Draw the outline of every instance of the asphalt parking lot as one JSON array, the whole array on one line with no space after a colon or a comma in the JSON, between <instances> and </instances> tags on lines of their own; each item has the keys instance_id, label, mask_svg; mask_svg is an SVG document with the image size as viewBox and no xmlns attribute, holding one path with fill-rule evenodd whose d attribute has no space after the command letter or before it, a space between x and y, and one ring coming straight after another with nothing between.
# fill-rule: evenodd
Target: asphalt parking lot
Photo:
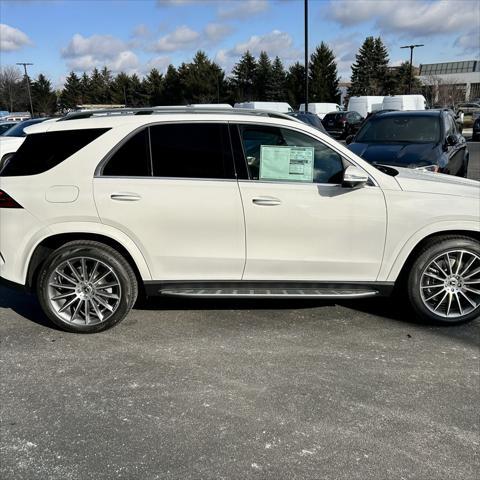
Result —
<instances>
[{"instance_id":1,"label":"asphalt parking lot","mask_svg":"<svg viewBox=\"0 0 480 480\"><path fill-rule=\"evenodd\" d=\"M54 328L43 316L34 297L0 287L0 479L146 479L418 479L422 480L477 479L480 466L480 319L462 327L433 327L416 323L406 308L387 299L335 304L323 302L152 300L134 311L116 328L98 335L83 336L64 333ZM480 179L480 143L470 143L470 177Z\"/></svg>"}]
</instances>

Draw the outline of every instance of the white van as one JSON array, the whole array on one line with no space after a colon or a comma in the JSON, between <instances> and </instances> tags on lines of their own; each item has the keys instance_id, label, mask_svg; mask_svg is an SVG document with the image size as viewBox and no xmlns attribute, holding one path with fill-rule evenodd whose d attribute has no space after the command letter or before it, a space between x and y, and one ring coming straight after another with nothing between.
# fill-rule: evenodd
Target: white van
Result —
<instances>
[{"instance_id":1,"label":"white van","mask_svg":"<svg viewBox=\"0 0 480 480\"><path fill-rule=\"evenodd\" d=\"M384 97L382 96L352 96L349 100L348 107L348 111L354 111L360 114L364 118L366 118L368 114L374 111L383 109L384 107L382 106Z\"/></svg>"},{"instance_id":2,"label":"white van","mask_svg":"<svg viewBox=\"0 0 480 480\"><path fill-rule=\"evenodd\" d=\"M322 120L326 114L329 113L342 110L339 104L333 103L308 103L308 111L317 115ZM299 109L301 112L305 112L305 105L306 104L302 103Z\"/></svg>"},{"instance_id":3,"label":"white van","mask_svg":"<svg viewBox=\"0 0 480 480\"><path fill-rule=\"evenodd\" d=\"M393 96L385 96L382 103L382 109L397 110L403 111L404 110L425 110L426 106L426 98L422 95L395 95Z\"/></svg>"},{"instance_id":4,"label":"white van","mask_svg":"<svg viewBox=\"0 0 480 480\"><path fill-rule=\"evenodd\" d=\"M250 102L242 102L234 104L234 108L240 108L256 110L266 110L273 111L281 113L288 113L294 111L292 107L286 102L277 102L255 101Z\"/></svg>"}]
</instances>

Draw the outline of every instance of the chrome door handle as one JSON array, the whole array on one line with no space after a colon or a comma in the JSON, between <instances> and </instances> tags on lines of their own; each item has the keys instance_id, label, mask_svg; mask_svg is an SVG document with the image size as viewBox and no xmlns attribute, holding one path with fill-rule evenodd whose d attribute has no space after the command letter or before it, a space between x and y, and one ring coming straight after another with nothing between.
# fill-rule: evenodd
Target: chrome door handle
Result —
<instances>
[{"instance_id":1,"label":"chrome door handle","mask_svg":"<svg viewBox=\"0 0 480 480\"><path fill-rule=\"evenodd\" d=\"M141 199L141 196L137 194L133 193L129 193L125 192L126 193L113 193L109 196L112 200L121 201L137 201Z\"/></svg>"},{"instance_id":2,"label":"chrome door handle","mask_svg":"<svg viewBox=\"0 0 480 480\"><path fill-rule=\"evenodd\" d=\"M281 200L277 198L273 197L266 196L262 197L253 198L252 201L254 204L264 206L274 206L279 205L281 204Z\"/></svg>"}]
</instances>

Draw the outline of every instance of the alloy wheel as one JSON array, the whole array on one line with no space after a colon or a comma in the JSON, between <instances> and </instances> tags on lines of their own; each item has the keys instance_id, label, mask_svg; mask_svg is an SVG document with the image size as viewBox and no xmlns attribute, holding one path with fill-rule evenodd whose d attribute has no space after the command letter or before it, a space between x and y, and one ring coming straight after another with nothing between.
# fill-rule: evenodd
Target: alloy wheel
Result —
<instances>
[{"instance_id":1,"label":"alloy wheel","mask_svg":"<svg viewBox=\"0 0 480 480\"><path fill-rule=\"evenodd\" d=\"M441 254L431 261L423 271L420 282L421 298L426 308L438 316L448 319L454 319L467 315L476 309L480 304L480 257L471 251L463 250L451 250Z\"/></svg>"},{"instance_id":2,"label":"alloy wheel","mask_svg":"<svg viewBox=\"0 0 480 480\"><path fill-rule=\"evenodd\" d=\"M94 258L80 256L68 259L57 266L50 275L48 282L48 297L51 307L59 318L66 323L78 325L95 325L107 321L115 312L120 304L121 296L121 285L118 277L112 268L105 263Z\"/></svg>"}]
</instances>

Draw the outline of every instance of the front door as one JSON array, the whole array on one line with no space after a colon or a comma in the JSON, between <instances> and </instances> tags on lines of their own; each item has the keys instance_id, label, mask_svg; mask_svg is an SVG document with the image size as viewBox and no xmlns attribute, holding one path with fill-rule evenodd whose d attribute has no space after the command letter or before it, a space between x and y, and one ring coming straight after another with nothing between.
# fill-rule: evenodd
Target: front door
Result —
<instances>
[{"instance_id":1,"label":"front door","mask_svg":"<svg viewBox=\"0 0 480 480\"><path fill-rule=\"evenodd\" d=\"M241 280L245 260L245 237L243 211L238 185L235 177L227 126L223 124L206 123L152 125L140 131L127 140L110 158L94 181L95 199L101 221L122 231L136 243L144 255L154 280Z\"/></svg>"},{"instance_id":2,"label":"front door","mask_svg":"<svg viewBox=\"0 0 480 480\"><path fill-rule=\"evenodd\" d=\"M338 153L322 142L297 130L274 126L243 124L232 130L240 135L249 178L239 182L245 212L247 244L247 259L243 280L308 281L330 281L334 282L375 281L381 265L386 232L386 206L382 190L373 184L359 189L342 188L341 183L346 161Z\"/></svg>"}]
</instances>

